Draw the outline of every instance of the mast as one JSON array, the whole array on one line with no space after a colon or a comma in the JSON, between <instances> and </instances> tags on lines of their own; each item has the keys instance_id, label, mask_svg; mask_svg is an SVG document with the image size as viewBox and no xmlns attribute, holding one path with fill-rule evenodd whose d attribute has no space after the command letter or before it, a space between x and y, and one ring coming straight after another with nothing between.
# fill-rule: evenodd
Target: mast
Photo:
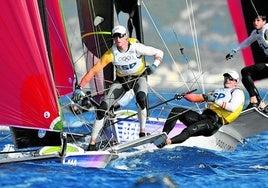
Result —
<instances>
[{"instance_id":1,"label":"mast","mask_svg":"<svg viewBox=\"0 0 268 188\"><path fill-rule=\"evenodd\" d=\"M110 33L112 29L114 24L113 15L113 0L77 0L77 4L79 20L82 41L86 48L87 54L86 60L87 66L87 70L91 69L106 50L107 50L112 46L113 42L112 38ZM114 65L110 64L105 67L103 71L96 75L92 82L90 83L91 91L97 90L95 92L101 94L104 90L110 86L111 82L114 78L114 71L113 66Z\"/></svg>"},{"instance_id":2,"label":"mast","mask_svg":"<svg viewBox=\"0 0 268 188\"><path fill-rule=\"evenodd\" d=\"M52 72L54 72L53 69L51 50L50 43L48 28L46 16L46 7L45 9L46 5L45 0L39 0L37 1L38 3L39 11L42 24L44 37L45 37L46 46L49 59L50 64L51 66Z\"/></svg>"},{"instance_id":3,"label":"mast","mask_svg":"<svg viewBox=\"0 0 268 188\"><path fill-rule=\"evenodd\" d=\"M141 43L144 43L144 39L142 23L141 7L140 0L127 0L129 1L121 0L114 0L114 2L117 14L118 15L121 11L128 14L129 15L128 24L127 22L128 27L129 35L131 38L133 34L133 28L135 29L136 37Z\"/></svg>"}]
</instances>

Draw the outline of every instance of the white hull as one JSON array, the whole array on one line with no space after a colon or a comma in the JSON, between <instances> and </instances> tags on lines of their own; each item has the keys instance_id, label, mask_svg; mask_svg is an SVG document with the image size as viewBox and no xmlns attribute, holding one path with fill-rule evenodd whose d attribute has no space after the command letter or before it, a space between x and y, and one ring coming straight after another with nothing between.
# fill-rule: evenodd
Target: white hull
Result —
<instances>
[{"instance_id":1,"label":"white hull","mask_svg":"<svg viewBox=\"0 0 268 188\"><path fill-rule=\"evenodd\" d=\"M27 151L15 152L13 146L7 147L2 153L0 159L0 164L1 164L32 161L49 160L49 161L53 160L61 163L65 165L77 166L81 167L90 168L105 168L109 164L111 160L118 158L118 154L105 151L85 151L81 148L75 145L71 144L67 144L66 150L66 154L62 156L61 155L62 146L46 146L39 150L26 152Z\"/></svg>"},{"instance_id":2,"label":"white hull","mask_svg":"<svg viewBox=\"0 0 268 188\"><path fill-rule=\"evenodd\" d=\"M67 165L83 167L88 168L104 168L108 165L110 161L115 159L118 158L118 155L107 151L86 151L86 152L79 153L81 152L75 153L67 153L67 155L62 158L62 164Z\"/></svg>"},{"instance_id":3,"label":"white hull","mask_svg":"<svg viewBox=\"0 0 268 188\"><path fill-rule=\"evenodd\" d=\"M197 147L207 149L218 151L234 151L237 147L238 144L243 143L244 139L251 136L255 135L268 130L268 126L267 119L268 121L268 116L257 109L254 108L243 111L237 120L231 124L221 127L218 132L213 135L209 137L200 136L196 137L192 137L180 144L176 144L165 146L165 148L171 148L177 146ZM138 138L139 130L139 124L134 116L133 118L127 119L123 121L116 124L117 135L117 139L122 142L129 141L134 138ZM161 119L149 118L147 122L146 129L149 133L156 134L162 132L163 126L165 122L165 119ZM168 136L169 138L181 132L185 126L178 122L177 122L176 126ZM120 114L124 114L124 110L118 113ZM128 115L130 112L128 109ZM132 113L136 113L133 110Z\"/></svg>"}]
</instances>

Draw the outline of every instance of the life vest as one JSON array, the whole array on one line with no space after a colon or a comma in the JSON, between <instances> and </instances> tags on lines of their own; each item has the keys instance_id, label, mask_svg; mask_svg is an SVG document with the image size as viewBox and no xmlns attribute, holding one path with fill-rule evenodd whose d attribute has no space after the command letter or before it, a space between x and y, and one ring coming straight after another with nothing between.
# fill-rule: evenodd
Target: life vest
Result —
<instances>
[{"instance_id":1,"label":"life vest","mask_svg":"<svg viewBox=\"0 0 268 188\"><path fill-rule=\"evenodd\" d=\"M208 106L208 108L214 111L218 116L222 118L223 125L224 124L228 124L234 121L240 114L243 109L244 103L241 104L235 111L231 112L224 109L220 106L214 103L209 103ZM232 94L235 89L240 89L238 88L219 88L221 89L216 89L213 94L216 98L228 102L232 99Z\"/></svg>"},{"instance_id":2,"label":"life vest","mask_svg":"<svg viewBox=\"0 0 268 188\"><path fill-rule=\"evenodd\" d=\"M129 43L129 47L127 51L125 52L120 52L114 44L112 47L112 51L114 58L113 64L114 64L116 71L116 75L120 77L127 76L138 76L144 72L146 64L145 63L143 56L137 57L136 48L137 40L132 38L130 38L128 39Z\"/></svg>"}]
</instances>

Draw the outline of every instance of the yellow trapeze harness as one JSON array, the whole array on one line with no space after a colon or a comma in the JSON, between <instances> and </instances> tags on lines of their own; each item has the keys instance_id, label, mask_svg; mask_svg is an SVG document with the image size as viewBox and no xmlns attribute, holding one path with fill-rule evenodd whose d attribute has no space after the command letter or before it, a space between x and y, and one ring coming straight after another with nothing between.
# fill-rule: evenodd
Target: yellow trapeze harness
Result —
<instances>
[{"instance_id":1,"label":"yellow trapeze harness","mask_svg":"<svg viewBox=\"0 0 268 188\"><path fill-rule=\"evenodd\" d=\"M223 125L228 124L234 121L240 114L243 109L244 103L241 104L234 112L228 111L226 110L214 103L209 103L208 106L208 108L217 113L218 116L222 118ZM232 97L232 92L236 89L240 89L238 88L222 88L214 91L214 93L217 93L223 96L225 101L230 101Z\"/></svg>"}]
</instances>

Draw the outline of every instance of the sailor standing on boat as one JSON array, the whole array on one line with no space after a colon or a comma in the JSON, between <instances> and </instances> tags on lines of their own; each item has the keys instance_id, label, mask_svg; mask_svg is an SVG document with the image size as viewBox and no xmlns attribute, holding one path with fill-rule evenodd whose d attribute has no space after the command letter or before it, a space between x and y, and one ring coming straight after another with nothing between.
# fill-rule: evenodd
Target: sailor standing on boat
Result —
<instances>
[{"instance_id":1,"label":"sailor standing on boat","mask_svg":"<svg viewBox=\"0 0 268 188\"><path fill-rule=\"evenodd\" d=\"M255 86L254 81L263 79L268 78L268 25L266 22L266 15L262 15L258 14L255 18L253 22L253 25L255 29L251 32L250 36L241 43L228 54L226 56L226 60L230 59L235 55L237 51L241 50L249 46L255 41L257 41L259 45L262 49L266 56L266 58L265 62L261 63L256 63L253 65L245 67L241 70L242 80L242 82L244 86L248 92L250 97L250 102L246 108L247 109L253 107L257 107L264 108L266 104L262 103L261 104L261 99L259 95L259 93L256 87Z\"/></svg>"},{"instance_id":2,"label":"sailor standing on boat","mask_svg":"<svg viewBox=\"0 0 268 188\"><path fill-rule=\"evenodd\" d=\"M237 87L239 80L239 74L235 71L230 71L223 74L224 78L224 87L217 89L212 92L208 94L187 94L183 97L187 100L191 102L208 102L208 106L200 115L198 112L188 109L180 107L174 107L169 114L167 120L164 125L163 132L169 134L176 124L177 120L180 120L186 127L181 133L172 138L168 138L165 143L160 144L158 147L160 148L168 144L174 144L183 142L192 136L210 136L214 134L222 125L226 125L234 121L239 115L243 108L245 98L244 93L241 89Z\"/></svg>"},{"instance_id":3,"label":"sailor standing on boat","mask_svg":"<svg viewBox=\"0 0 268 188\"><path fill-rule=\"evenodd\" d=\"M82 79L80 83L73 94L77 97L83 96L82 88L93 78L93 76L103 69L107 65L112 62L115 67L116 73L116 78L110 88L107 95L104 96L104 99L97 110L96 118L91 135L91 139L88 150L97 150L96 145L96 141L99 134L104 125L104 120L105 112L109 110L127 91L133 89L136 96L136 100L138 105L138 117L140 124L140 137L145 136L145 126L147 115L147 96L148 90L147 81L145 75L149 75L153 73L162 61L163 55L163 51L155 48L138 43L136 39L132 39L128 38L127 32L125 27L119 25L113 28L112 32L112 36L114 40L114 45L107 51L103 55L100 59L94 66ZM145 55L154 56L154 60L153 64L147 67L143 57Z\"/></svg>"}]
</instances>

